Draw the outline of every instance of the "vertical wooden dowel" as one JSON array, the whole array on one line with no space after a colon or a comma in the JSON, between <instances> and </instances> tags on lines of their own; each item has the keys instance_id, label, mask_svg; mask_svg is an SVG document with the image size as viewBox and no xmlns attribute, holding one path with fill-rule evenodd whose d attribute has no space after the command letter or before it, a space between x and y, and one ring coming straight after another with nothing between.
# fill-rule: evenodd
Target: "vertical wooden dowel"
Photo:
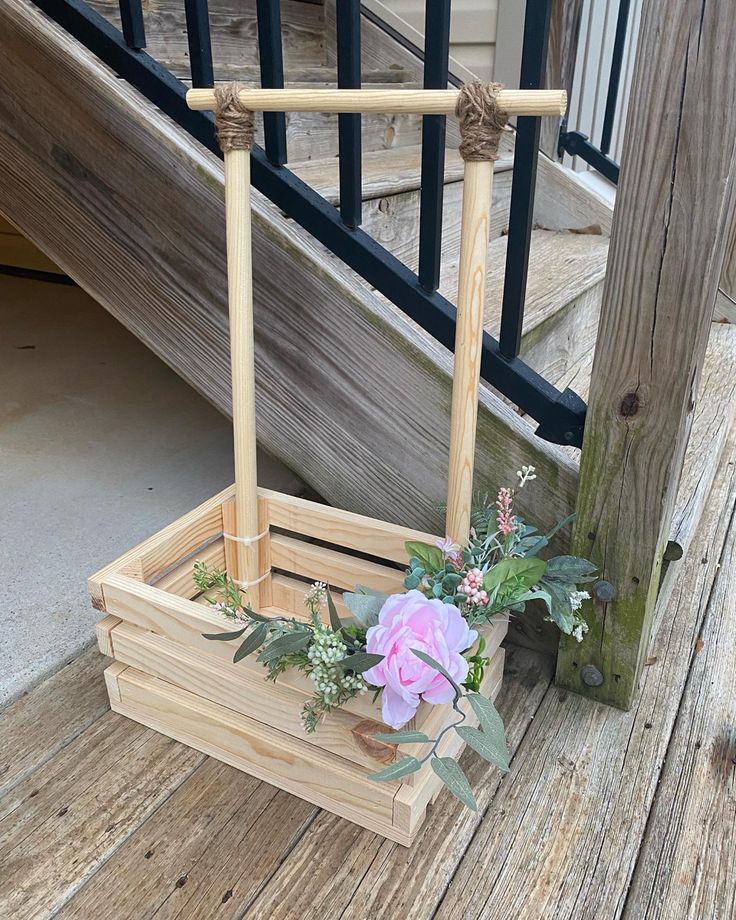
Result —
<instances>
[{"instance_id":1,"label":"vertical wooden dowel","mask_svg":"<svg viewBox=\"0 0 736 920\"><path fill-rule=\"evenodd\" d=\"M452 399L446 531L448 536L461 545L468 542L472 501L478 394L482 345L489 235L489 225L493 175L493 161L465 162L455 348Z\"/></svg>"},{"instance_id":2,"label":"vertical wooden dowel","mask_svg":"<svg viewBox=\"0 0 736 920\"><path fill-rule=\"evenodd\" d=\"M258 533L255 397L250 187L250 151L235 149L224 154L228 280L235 479L235 534L242 537L255 537ZM236 543L237 579L253 583L259 576L259 548L257 543L249 545ZM256 611L259 606L259 591L256 585L247 590L249 603Z\"/></svg>"}]
</instances>

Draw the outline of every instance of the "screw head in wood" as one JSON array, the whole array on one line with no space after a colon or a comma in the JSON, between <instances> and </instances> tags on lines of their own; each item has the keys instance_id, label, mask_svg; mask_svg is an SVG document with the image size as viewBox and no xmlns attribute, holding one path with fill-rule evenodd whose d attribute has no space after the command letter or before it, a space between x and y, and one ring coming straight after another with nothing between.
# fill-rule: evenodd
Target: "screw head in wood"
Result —
<instances>
[{"instance_id":1,"label":"screw head in wood","mask_svg":"<svg viewBox=\"0 0 736 920\"><path fill-rule=\"evenodd\" d=\"M597 580L592 587L592 591L595 598L600 601L607 603L612 601L616 596L616 590L613 584L604 580Z\"/></svg>"},{"instance_id":2,"label":"screw head in wood","mask_svg":"<svg viewBox=\"0 0 736 920\"><path fill-rule=\"evenodd\" d=\"M586 686L593 687L597 687L602 685L604 679L602 673L596 666L588 664L581 669L581 679Z\"/></svg>"}]
</instances>

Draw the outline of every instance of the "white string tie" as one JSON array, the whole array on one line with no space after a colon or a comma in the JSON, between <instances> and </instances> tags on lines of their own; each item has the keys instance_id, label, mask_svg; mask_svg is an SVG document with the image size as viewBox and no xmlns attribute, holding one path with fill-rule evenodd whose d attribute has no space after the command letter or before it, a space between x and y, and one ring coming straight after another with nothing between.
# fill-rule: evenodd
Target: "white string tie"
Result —
<instances>
[{"instance_id":1,"label":"white string tie","mask_svg":"<svg viewBox=\"0 0 736 920\"><path fill-rule=\"evenodd\" d=\"M269 533L269 528L266 528L265 530L256 536L248 537L242 537L226 533L223 530L223 538L229 540L245 545L252 545L258 542Z\"/></svg>"},{"instance_id":2,"label":"white string tie","mask_svg":"<svg viewBox=\"0 0 736 920\"><path fill-rule=\"evenodd\" d=\"M271 573L271 569L270 569L258 578L252 581L243 581L233 578L229 579L241 588L246 589L257 585L266 579Z\"/></svg>"}]
</instances>

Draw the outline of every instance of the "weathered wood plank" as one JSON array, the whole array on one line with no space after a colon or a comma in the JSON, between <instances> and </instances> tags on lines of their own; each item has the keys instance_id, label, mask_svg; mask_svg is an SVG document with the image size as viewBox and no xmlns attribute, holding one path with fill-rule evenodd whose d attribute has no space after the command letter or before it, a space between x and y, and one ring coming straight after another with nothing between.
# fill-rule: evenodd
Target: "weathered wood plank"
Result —
<instances>
[{"instance_id":1,"label":"weathered wood plank","mask_svg":"<svg viewBox=\"0 0 736 920\"><path fill-rule=\"evenodd\" d=\"M551 11L544 84L547 88L562 88L571 93L573 85L583 0L554 0ZM560 119L546 118L541 121L540 140L540 150L553 160L559 159L557 151L560 125Z\"/></svg>"},{"instance_id":2,"label":"weathered wood plank","mask_svg":"<svg viewBox=\"0 0 736 920\"><path fill-rule=\"evenodd\" d=\"M624 712L551 687L512 764L512 768L467 851L435 916L443 919L463 915L488 920L502 915L530 920L543 916L569 920L578 917L605 917L614 920L621 915L647 821L702 624L705 604L718 572L721 550L729 528L730 514L723 515L723 508L732 509L736 500L736 440L732 437L692 547L659 599L651 664L644 669L641 693L631 711Z\"/></svg>"},{"instance_id":3,"label":"weathered wood plank","mask_svg":"<svg viewBox=\"0 0 736 920\"><path fill-rule=\"evenodd\" d=\"M581 648L572 640L562 640L558 662L558 683L593 698L624 707L631 705L648 647L652 616L688 437L726 245L726 234L736 208L736 183L733 172L736 137L736 110L727 103L736 93L736 72L725 49L730 35L736 41L736 22L724 8L694 0L678 0L666 10L656 2L645 3L618 194L617 211L605 285L583 449L573 551L592 560L617 593L610 603L597 602L590 614L591 632ZM593 688L580 675L587 665L597 668L604 680ZM717 143L703 144L703 135L716 117L720 121Z\"/></svg>"},{"instance_id":4,"label":"weathered wood plank","mask_svg":"<svg viewBox=\"0 0 736 920\"><path fill-rule=\"evenodd\" d=\"M278 867L282 859L318 813L317 808L209 757L136 832L132 835L59 914L59 918L84 920L105 914L113 903L116 920L143 920L154 915L183 918L203 917L239 918L243 908Z\"/></svg>"},{"instance_id":5,"label":"weathered wood plank","mask_svg":"<svg viewBox=\"0 0 736 920\"><path fill-rule=\"evenodd\" d=\"M398 917L431 917L430 893L444 890L463 851L481 824L481 815L501 783L501 776L472 752L465 752L463 765L477 793L480 811L476 815L465 810L448 793L441 794L431 809L423 827L409 852L326 813L320 815L249 909L256 916L287 920L293 916ZM505 719L511 752L517 749L549 684L552 668L551 659L538 653L513 647L508 649L504 683L496 705Z\"/></svg>"},{"instance_id":6,"label":"weathered wood plank","mask_svg":"<svg viewBox=\"0 0 736 920\"><path fill-rule=\"evenodd\" d=\"M732 521L698 644L694 651L690 674L666 757L623 916L630 920L682 918L731 917L736 916L736 813L733 790L736 743L736 673L732 664L736 658L736 531ZM726 507L724 517L733 509Z\"/></svg>"},{"instance_id":7,"label":"weathered wood plank","mask_svg":"<svg viewBox=\"0 0 736 920\"><path fill-rule=\"evenodd\" d=\"M0 717L0 795L4 795L18 783L56 755L109 709L102 673L106 661L95 648L91 648L38 687L3 711Z\"/></svg>"},{"instance_id":8,"label":"weathered wood plank","mask_svg":"<svg viewBox=\"0 0 736 920\"><path fill-rule=\"evenodd\" d=\"M0 76L6 89L0 100L0 125L13 127L0 133L0 164L8 177L3 203L12 218L108 309L213 402L229 410L221 165L47 20L26 0L10 0L0 8L5 53L0 60ZM255 195L254 245L259 436L263 445L338 506L430 531L441 526L435 503L445 499L451 356L393 307L386 304L297 227ZM571 511L577 489L577 469L561 451L534 438L525 423L484 389L480 404L476 487L492 490L500 480L511 481L522 462L534 464L550 498L536 514L543 529ZM26 117L28 91L42 81L33 120ZM73 105L79 112L73 123L58 119L58 112Z\"/></svg>"},{"instance_id":9,"label":"weathered wood plank","mask_svg":"<svg viewBox=\"0 0 736 920\"><path fill-rule=\"evenodd\" d=\"M103 716L64 749L0 799L0 859L4 867L0 879L0 915L19 919L49 916L71 897L109 856L140 825L202 761L204 756L111 713Z\"/></svg>"}]
</instances>

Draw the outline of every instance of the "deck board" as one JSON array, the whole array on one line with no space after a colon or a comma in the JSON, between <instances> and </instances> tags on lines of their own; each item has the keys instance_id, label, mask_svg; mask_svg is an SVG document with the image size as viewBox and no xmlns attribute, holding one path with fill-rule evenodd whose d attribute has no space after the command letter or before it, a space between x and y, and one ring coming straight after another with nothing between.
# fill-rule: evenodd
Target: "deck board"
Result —
<instances>
[{"instance_id":1,"label":"deck board","mask_svg":"<svg viewBox=\"0 0 736 920\"><path fill-rule=\"evenodd\" d=\"M513 757L511 774L503 779L470 751L462 761L478 793L481 814L470 814L445 792L439 796L417 841L408 851L106 710L100 656L89 652L3 713L1 738L12 750L0 783L0 916L86 918L114 911L115 920L157 918L419 918L608 918L732 916L735 904L733 771L736 688L732 665L736 644L733 587L736 564L736 437L731 435L703 517L684 559L672 567L658 611L652 661L645 671L640 699L629 714L594 704L551 687L551 659L520 647L509 650L506 681L499 704L507 722Z\"/></svg>"}]
</instances>

